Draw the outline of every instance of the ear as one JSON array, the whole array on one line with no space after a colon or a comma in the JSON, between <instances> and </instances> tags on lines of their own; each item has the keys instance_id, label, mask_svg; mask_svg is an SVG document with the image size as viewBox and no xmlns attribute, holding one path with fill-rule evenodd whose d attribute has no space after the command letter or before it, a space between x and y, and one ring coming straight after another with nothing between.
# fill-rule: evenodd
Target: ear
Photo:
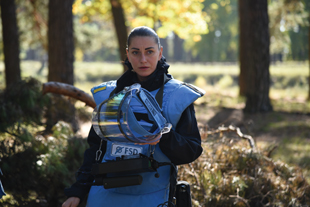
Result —
<instances>
[{"instance_id":1,"label":"ear","mask_svg":"<svg viewBox=\"0 0 310 207\"><path fill-rule=\"evenodd\" d=\"M126 48L126 53L128 61L130 62L128 52L129 54L128 48Z\"/></svg>"},{"instance_id":2,"label":"ear","mask_svg":"<svg viewBox=\"0 0 310 207\"><path fill-rule=\"evenodd\" d=\"M163 47L161 46L160 48L158 61L161 59L163 51Z\"/></svg>"}]
</instances>

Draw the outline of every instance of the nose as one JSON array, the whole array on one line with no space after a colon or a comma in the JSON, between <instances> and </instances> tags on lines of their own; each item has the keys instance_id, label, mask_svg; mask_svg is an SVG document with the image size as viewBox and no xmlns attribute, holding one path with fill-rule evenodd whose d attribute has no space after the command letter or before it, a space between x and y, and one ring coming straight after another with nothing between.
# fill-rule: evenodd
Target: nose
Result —
<instances>
[{"instance_id":1,"label":"nose","mask_svg":"<svg viewBox=\"0 0 310 207\"><path fill-rule=\"evenodd\" d=\"M146 58L144 54L141 54L140 62L143 63L147 62L146 61Z\"/></svg>"}]
</instances>

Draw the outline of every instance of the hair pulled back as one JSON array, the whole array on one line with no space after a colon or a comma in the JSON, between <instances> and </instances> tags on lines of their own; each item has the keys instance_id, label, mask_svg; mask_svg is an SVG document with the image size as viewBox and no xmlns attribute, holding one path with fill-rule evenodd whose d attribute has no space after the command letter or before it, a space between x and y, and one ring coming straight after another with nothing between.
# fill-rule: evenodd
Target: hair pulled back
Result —
<instances>
[{"instance_id":1,"label":"hair pulled back","mask_svg":"<svg viewBox=\"0 0 310 207\"><path fill-rule=\"evenodd\" d=\"M161 46L160 44L160 40L156 32L152 29L148 27L144 26L140 26L133 29L128 36L127 43L127 49L130 46L132 38L137 37L153 37L156 44L158 44L158 46L159 50Z\"/></svg>"}]
</instances>

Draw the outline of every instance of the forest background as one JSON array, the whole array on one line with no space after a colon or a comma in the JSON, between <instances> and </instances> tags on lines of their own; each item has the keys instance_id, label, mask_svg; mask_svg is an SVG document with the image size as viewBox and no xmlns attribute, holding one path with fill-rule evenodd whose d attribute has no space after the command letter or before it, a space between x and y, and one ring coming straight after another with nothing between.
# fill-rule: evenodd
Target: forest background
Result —
<instances>
[{"instance_id":1,"label":"forest background","mask_svg":"<svg viewBox=\"0 0 310 207\"><path fill-rule=\"evenodd\" d=\"M206 90L206 95L196 102L196 112L204 144L205 152L198 161L191 165L181 166L179 178L190 181L193 191L192 197L194 206L224 206L309 205L310 159L308 153L310 147L309 90L309 20L310 2L299 0L273 0L265 1L268 15L268 37L260 36L268 46L267 60L267 66L259 66L258 70L270 72L270 78L261 78L263 83L249 80L268 89L262 92L255 89L254 94L266 96L265 105L253 108L245 105L256 105L249 101L252 97L242 93L240 82L242 66L241 48L246 39L241 38L241 5L247 4L242 0L215 0L205 1L195 0L147 1L85 0L67 1L66 10L55 0L53 5L47 0L42 1L30 0L1 0L2 31L0 56L1 60L0 71L0 86L2 90L0 98L0 127L1 133L0 166L4 174L1 178L7 194L0 202L4 206L59 206L65 198L62 191L74 181L74 173L81 164L83 152L87 145L85 138L89 130L92 108L78 101L61 96L49 94L42 96L42 84L49 81L68 83L88 93L92 86L119 77L125 69L120 62L124 57L124 41L120 35L127 37L127 33L135 26L146 25L155 29L161 37L161 42L164 48L164 54L171 66L169 71L177 79L194 84ZM6 55L5 48L4 20L8 15L4 9L8 2L13 2L15 7L17 35L18 50L11 56ZM253 136L257 146L255 150L242 141L241 137L233 134L237 126L245 134ZM72 35L65 48L57 42L57 33L64 28L69 28L67 33ZM63 21L72 18L63 28L49 29L57 15ZM56 59L54 47L62 48L59 53L67 60ZM8 68L6 60L15 55L19 56L13 62ZM122 15L125 22L125 32L119 32ZM10 73L14 75L13 81L6 79ZM255 51L262 51L261 45L256 46ZM263 31L258 23L254 28ZM64 14L69 10L72 16ZM258 0L255 5L261 6Z\"/></svg>"}]
</instances>

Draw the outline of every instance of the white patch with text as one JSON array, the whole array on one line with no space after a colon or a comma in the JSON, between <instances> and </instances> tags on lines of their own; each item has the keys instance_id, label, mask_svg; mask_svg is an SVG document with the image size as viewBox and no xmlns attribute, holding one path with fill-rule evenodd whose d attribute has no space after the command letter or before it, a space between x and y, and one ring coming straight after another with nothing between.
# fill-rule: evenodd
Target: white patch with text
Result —
<instances>
[{"instance_id":1,"label":"white patch with text","mask_svg":"<svg viewBox=\"0 0 310 207\"><path fill-rule=\"evenodd\" d=\"M118 157L132 155L140 155L138 154L142 153L143 149L142 147L129 145L118 144L114 144L113 142L112 147L111 156Z\"/></svg>"}]
</instances>

